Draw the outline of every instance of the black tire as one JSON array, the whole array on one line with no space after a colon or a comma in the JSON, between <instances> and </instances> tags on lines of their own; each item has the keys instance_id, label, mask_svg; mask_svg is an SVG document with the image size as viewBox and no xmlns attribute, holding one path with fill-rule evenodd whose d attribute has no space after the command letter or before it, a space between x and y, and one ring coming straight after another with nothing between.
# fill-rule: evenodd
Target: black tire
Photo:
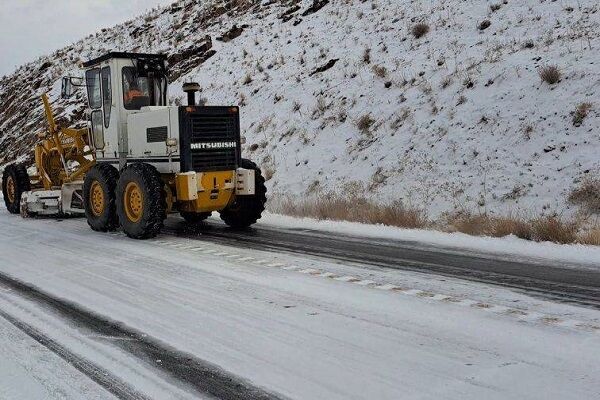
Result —
<instances>
[{"instance_id":1,"label":"black tire","mask_svg":"<svg viewBox=\"0 0 600 400\"><path fill-rule=\"evenodd\" d=\"M117 185L117 214L121 225L124 231L130 238L139 239L146 239L154 237L159 233L163 226L167 208L166 197L164 190L164 184L158 171L152 165L141 163L136 163L128 166L122 172ZM127 193L129 193L130 183L134 190L139 191L140 200L138 212L138 219L131 218L136 209L125 203Z\"/></svg>"},{"instance_id":2,"label":"black tire","mask_svg":"<svg viewBox=\"0 0 600 400\"><path fill-rule=\"evenodd\" d=\"M22 164L10 164L4 169L2 181L2 191L5 204L9 212L13 214L20 214L20 206L21 198L23 193L31 190L31 186L26 167ZM10 183L10 194L9 191L9 181Z\"/></svg>"},{"instance_id":3,"label":"black tire","mask_svg":"<svg viewBox=\"0 0 600 400\"><path fill-rule=\"evenodd\" d=\"M253 162L243 158L240 167L247 169L254 169L255 173L255 194L251 195L237 196L234 202L225 209L219 213L221 218L229 227L239 229L244 229L255 223L260 219L265 208L267 190L265 184L265 180L258 166Z\"/></svg>"},{"instance_id":4,"label":"black tire","mask_svg":"<svg viewBox=\"0 0 600 400\"><path fill-rule=\"evenodd\" d=\"M84 179L83 190L84 206L87 222L92 230L101 232L114 231L119 227L119 223L116 211L116 189L119 173L117 169L109 164L98 163L87 172ZM99 188L101 190L103 202L102 206L98 209L98 203L94 204L92 197L92 192L96 193Z\"/></svg>"},{"instance_id":5,"label":"black tire","mask_svg":"<svg viewBox=\"0 0 600 400\"><path fill-rule=\"evenodd\" d=\"M207 212L201 213L182 211L181 210L180 214L183 219L187 222L191 224L195 224L200 223L204 221L213 214L211 213L213 212Z\"/></svg>"}]
</instances>

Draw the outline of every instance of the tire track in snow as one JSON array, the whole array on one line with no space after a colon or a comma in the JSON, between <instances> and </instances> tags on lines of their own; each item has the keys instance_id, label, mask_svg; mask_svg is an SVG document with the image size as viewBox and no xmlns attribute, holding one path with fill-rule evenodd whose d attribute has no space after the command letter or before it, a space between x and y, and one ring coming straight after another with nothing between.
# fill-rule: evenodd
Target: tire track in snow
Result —
<instances>
[{"instance_id":1,"label":"tire track in snow","mask_svg":"<svg viewBox=\"0 0 600 400\"><path fill-rule=\"evenodd\" d=\"M77 304L53 296L32 285L0 272L0 282L12 291L54 312L79 328L93 332L100 337L111 338L111 344L127 352L157 369L196 392L219 399L228 400L246 399L251 400L267 400L282 399L282 396L253 385L242 378L228 372L216 365L178 350L167 344L154 339L145 334L118 322L97 314ZM94 376L98 375L99 384L105 388L114 387L116 391L115 395L122 399L130 400L146 398L106 371L71 352L56 342L46 337L43 333L0 310L1 315L20 329L95 380ZM105 380L100 380L105 373Z\"/></svg>"},{"instance_id":2,"label":"tire track in snow","mask_svg":"<svg viewBox=\"0 0 600 400\"><path fill-rule=\"evenodd\" d=\"M121 400L145 400L149 398L140 393L105 369L100 367L87 359L80 356L69 350L55 341L49 338L40 331L32 326L16 318L0 309L0 316L27 335L64 360L90 379Z\"/></svg>"}]
</instances>

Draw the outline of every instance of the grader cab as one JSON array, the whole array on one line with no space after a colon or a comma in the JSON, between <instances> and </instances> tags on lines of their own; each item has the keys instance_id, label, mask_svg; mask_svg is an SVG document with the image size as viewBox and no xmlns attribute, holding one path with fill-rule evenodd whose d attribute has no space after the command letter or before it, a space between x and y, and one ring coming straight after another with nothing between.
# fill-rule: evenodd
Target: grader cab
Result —
<instances>
[{"instance_id":1,"label":"grader cab","mask_svg":"<svg viewBox=\"0 0 600 400\"><path fill-rule=\"evenodd\" d=\"M79 85L85 88L88 101L88 128L76 130L57 126L47 96L43 96L48 125L35 149L36 172L29 175L23 164L12 164L4 169L2 188L8 211L26 216L55 214L84 215L92 230L111 231L121 227L131 238L149 238L158 234L168 213L179 212L188 223L198 223L217 211L227 225L236 228L248 227L261 217L266 199L266 190L260 169L252 162L241 157L239 110L237 106L201 106L196 104L195 93L201 88L195 83L185 84L183 90L187 93L188 106L171 106L167 104L168 92L166 56L162 55L113 52L85 63L85 79L63 78L62 96L69 97Z\"/></svg>"}]
</instances>

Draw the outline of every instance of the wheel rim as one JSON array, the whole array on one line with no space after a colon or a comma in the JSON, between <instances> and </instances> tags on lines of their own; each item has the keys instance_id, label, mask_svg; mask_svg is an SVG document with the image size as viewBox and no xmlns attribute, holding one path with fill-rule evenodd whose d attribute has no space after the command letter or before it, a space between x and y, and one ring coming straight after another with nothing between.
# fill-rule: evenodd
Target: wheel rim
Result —
<instances>
[{"instance_id":1,"label":"wheel rim","mask_svg":"<svg viewBox=\"0 0 600 400\"><path fill-rule=\"evenodd\" d=\"M12 176L9 176L7 180L7 187L6 185L8 199L10 203L14 203L16 195L16 189L14 180Z\"/></svg>"},{"instance_id":2,"label":"wheel rim","mask_svg":"<svg viewBox=\"0 0 600 400\"><path fill-rule=\"evenodd\" d=\"M98 181L94 181L91 186L90 193L90 204L92 212L96 217L100 216L104 212L105 206L105 200L104 191Z\"/></svg>"},{"instance_id":3,"label":"wheel rim","mask_svg":"<svg viewBox=\"0 0 600 400\"><path fill-rule=\"evenodd\" d=\"M142 192L139 186L136 182L131 182L126 185L123 202L124 202L124 208L128 219L132 222L137 222L141 219L143 212L143 197Z\"/></svg>"}]
</instances>

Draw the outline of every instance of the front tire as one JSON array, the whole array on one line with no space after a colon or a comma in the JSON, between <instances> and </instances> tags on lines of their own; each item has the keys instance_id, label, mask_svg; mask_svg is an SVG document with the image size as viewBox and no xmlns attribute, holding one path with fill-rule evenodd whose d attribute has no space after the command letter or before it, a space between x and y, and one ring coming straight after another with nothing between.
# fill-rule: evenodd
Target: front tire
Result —
<instances>
[{"instance_id":1,"label":"front tire","mask_svg":"<svg viewBox=\"0 0 600 400\"><path fill-rule=\"evenodd\" d=\"M255 173L255 194L251 195L237 196L234 202L225 209L219 213L221 218L228 226L237 229L243 229L248 227L255 223L260 219L265 208L266 198L266 190L265 181L260 169L254 162L243 158L240 167L247 169L254 169Z\"/></svg>"},{"instance_id":2,"label":"front tire","mask_svg":"<svg viewBox=\"0 0 600 400\"><path fill-rule=\"evenodd\" d=\"M9 212L13 214L20 214L20 206L21 198L23 193L31 190L31 186L26 167L22 164L11 164L4 169L2 183L2 191L6 207Z\"/></svg>"},{"instance_id":3,"label":"front tire","mask_svg":"<svg viewBox=\"0 0 600 400\"><path fill-rule=\"evenodd\" d=\"M89 170L85 176L83 187L84 208L87 221L92 230L102 232L113 231L117 229L119 225L116 209L116 189L119 173L117 169L109 164L97 164Z\"/></svg>"},{"instance_id":4,"label":"front tire","mask_svg":"<svg viewBox=\"0 0 600 400\"><path fill-rule=\"evenodd\" d=\"M158 171L149 164L137 163L130 165L122 172L117 185L117 214L124 231L130 238L139 239L146 239L154 237L159 233L163 226L163 222L166 217L166 197L163 189L164 184Z\"/></svg>"}]
</instances>

